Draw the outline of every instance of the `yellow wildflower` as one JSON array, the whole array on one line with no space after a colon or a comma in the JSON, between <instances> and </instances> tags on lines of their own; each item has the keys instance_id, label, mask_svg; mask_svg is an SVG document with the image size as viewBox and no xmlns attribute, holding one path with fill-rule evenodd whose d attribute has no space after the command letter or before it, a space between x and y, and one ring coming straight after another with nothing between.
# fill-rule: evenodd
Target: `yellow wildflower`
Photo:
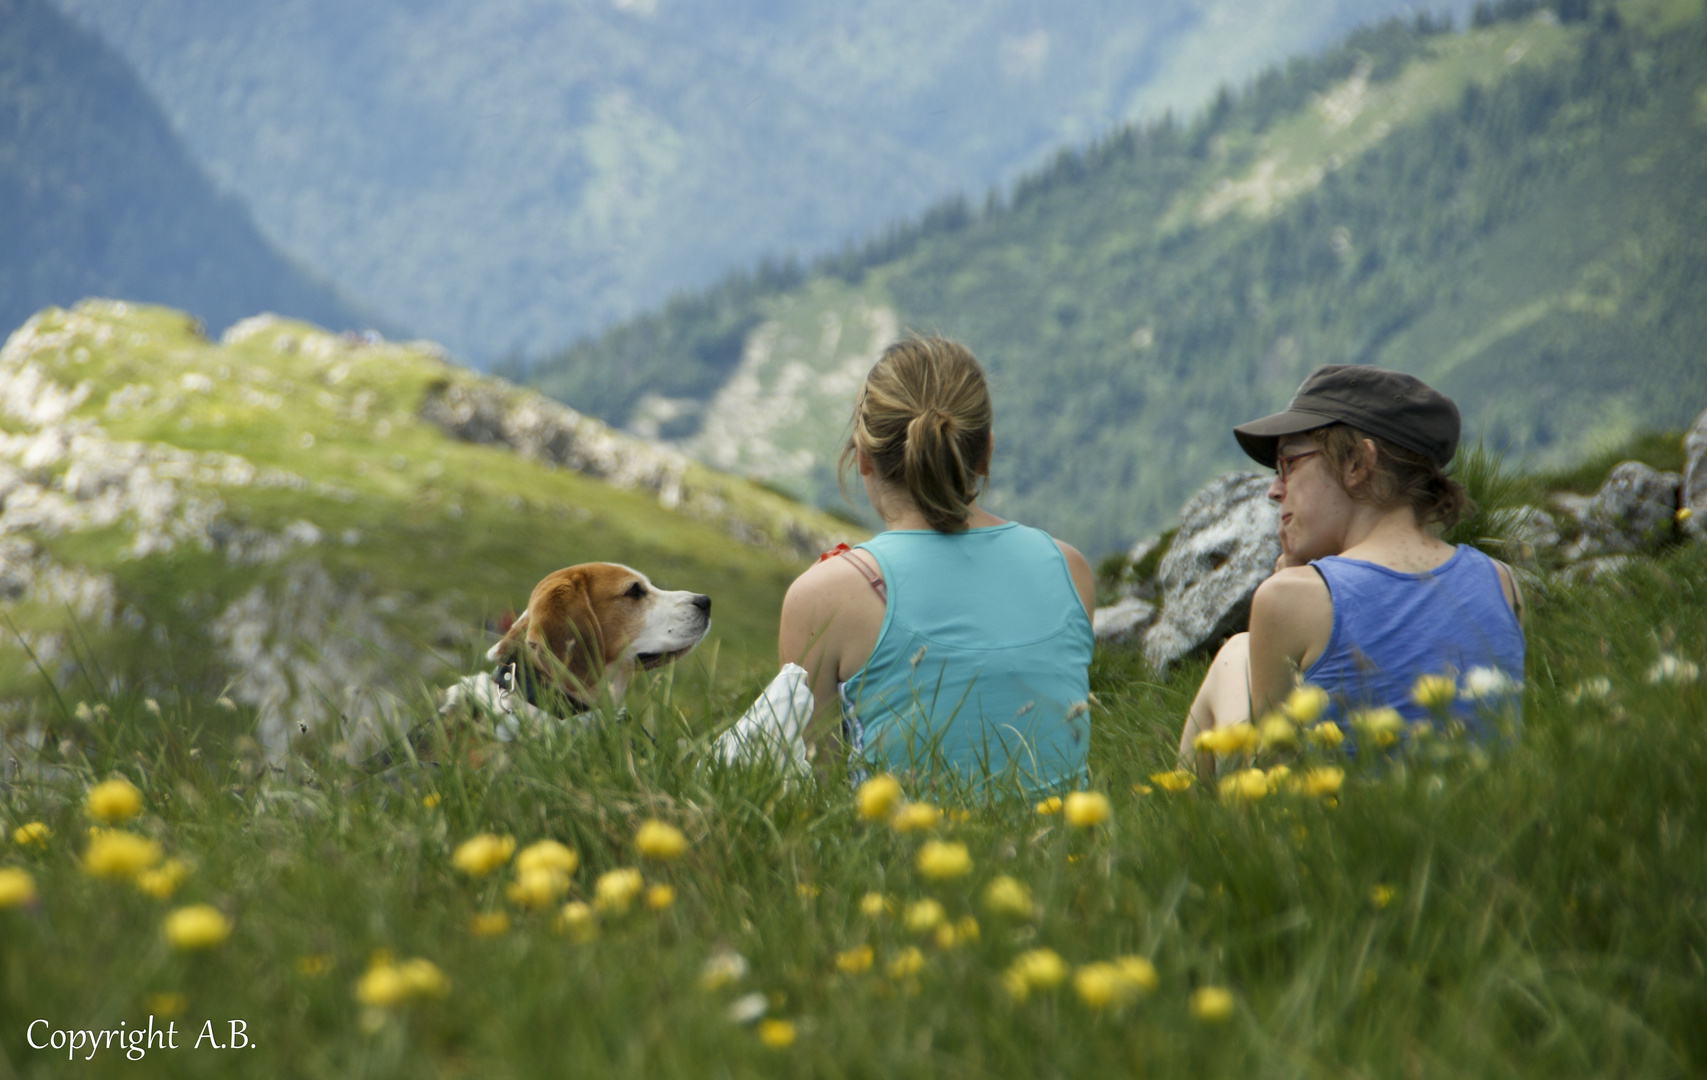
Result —
<instances>
[{"instance_id":1,"label":"yellow wildflower","mask_svg":"<svg viewBox=\"0 0 1707 1080\"><path fill-rule=\"evenodd\" d=\"M15 867L0 867L0 908L16 906L32 902L38 895L33 877L25 870Z\"/></svg>"},{"instance_id":2,"label":"yellow wildflower","mask_svg":"<svg viewBox=\"0 0 1707 1080\"><path fill-rule=\"evenodd\" d=\"M1277 747L1289 747L1296 744L1297 730L1293 723L1278 713L1271 713L1264 717L1258 728L1261 748L1266 749Z\"/></svg>"},{"instance_id":3,"label":"yellow wildflower","mask_svg":"<svg viewBox=\"0 0 1707 1080\"><path fill-rule=\"evenodd\" d=\"M397 970L401 976L408 996L415 997L443 997L447 995L450 987L449 979L436 965L422 958L412 958L397 966Z\"/></svg>"},{"instance_id":4,"label":"yellow wildflower","mask_svg":"<svg viewBox=\"0 0 1707 1080\"><path fill-rule=\"evenodd\" d=\"M891 774L881 774L865 780L856 791L856 801L860 816L867 821L880 821L888 819L902 802L903 792L899 781Z\"/></svg>"},{"instance_id":5,"label":"yellow wildflower","mask_svg":"<svg viewBox=\"0 0 1707 1080\"><path fill-rule=\"evenodd\" d=\"M331 961L328 956L322 954L299 956L295 962L295 969L298 974L304 977L314 977L324 974L330 969Z\"/></svg>"},{"instance_id":6,"label":"yellow wildflower","mask_svg":"<svg viewBox=\"0 0 1707 1080\"><path fill-rule=\"evenodd\" d=\"M559 911L555 923L557 929L575 942L585 942L591 939L597 932L596 918L592 907L583 901L569 901Z\"/></svg>"},{"instance_id":7,"label":"yellow wildflower","mask_svg":"<svg viewBox=\"0 0 1707 1080\"><path fill-rule=\"evenodd\" d=\"M136 887L144 893L157 899L169 899L181 883L189 875L189 867L184 861L177 858L169 858L159 868L141 871L135 878Z\"/></svg>"},{"instance_id":8,"label":"yellow wildflower","mask_svg":"<svg viewBox=\"0 0 1707 1080\"><path fill-rule=\"evenodd\" d=\"M800 882L796 884L796 894L805 899L814 899L820 895L823 889L818 884L811 882Z\"/></svg>"},{"instance_id":9,"label":"yellow wildflower","mask_svg":"<svg viewBox=\"0 0 1707 1080\"><path fill-rule=\"evenodd\" d=\"M1004 970L1000 978L1003 988L1015 1002L1023 1002L1028 997L1030 987L1023 974L1010 966Z\"/></svg>"},{"instance_id":10,"label":"yellow wildflower","mask_svg":"<svg viewBox=\"0 0 1707 1080\"><path fill-rule=\"evenodd\" d=\"M440 794L436 792L430 792L422 797L421 804L424 808L431 809L437 807L442 801Z\"/></svg>"},{"instance_id":11,"label":"yellow wildflower","mask_svg":"<svg viewBox=\"0 0 1707 1080\"><path fill-rule=\"evenodd\" d=\"M1223 1023L1230 1018L1235 1007L1232 993L1223 987L1200 987L1191 995L1189 1005L1192 1015L1201 1021L1208 1023Z\"/></svg>"},{"instance_id":12,"label":"yellow wildflower","mask_svg":"<svg viewBox=\"0 0 1707 1080\"><path fill-rule=\"evenodd\" d=\"M867 892L861 899L859 903L859 910L865 917L875 919L888 913L892 906L890 901L884 894L877 892Z\"/></svg>"},{"instance_id":13,"label":"yellow wildflower","mask_svg":"<svg viewBox=\"0 0 1707 1080\"><path fill-rule=\"evenodd\" d=\"M181 1015L187 1006L187 997L180 993L163 992L147 995L143 1000L144 1006L151 1015L164 1019L170 1019Z\"/></svg>"},{"instance_id":14,"label":"yellow wildflower","mask_svg":"<svg viewBox=\"0 0 1707 1080\"><path fill-rule=\"evenodd\" d=\"M936 927L933 933L933 941L939 949L945 950L952 949L960 942L960 936L955 925L945 922Z\"/></svg>"},{"instance_id":15,"label":"yellow wildflower","mask_svg":"<svg viewBox=\"0 0 1707 1080\"><path fill-rule=\"evenodd\" d=\"M481 833L461 844L452 855L452 865L470 878L480 878L508 862L515 849L515 840L510 837L501 837L488 833Z\"/></svg>"},{"instance_id":16,"label":"yellow wildflower","mask_svg":"<svg viewBox=\"0 0 1707 1080\"><path fill-rule=\"evenodd\" d=\"M93 833L82 860L83 870L93 876L124 879L130 879L159 862L162 856L160 845L153 840L131 833L113 830L101 830Z\"/></svg>"},{"instance_id":17,"label":"yellow wildflower","mask_svg":"<svg viewBox=\"0 0 1707 1080\"><path fill-rule=\"evenodd\" d=\"M175 948L186 950L211 948L223 942L232 931L232 923L224 914L210 904L196 904L177 909L168 915L163 925L166 937Z\"/></svg>"},{"instance_id":18,"label":"yellow wildflower","mask_svg":"<svg viewBox=\"0 0 1707 1080\"><path fill-rule=\"evenodd\" d=\"M1678 524L1682 524L1693 518L1693 510L1689 507L1685 506L1679 508L1674 514L1674 519Z\"/></svg>"},{"instance_id":19,"label":"yellow wildflower","mask_svg":"<svg viewBox=\"0 0 1707 1080\"><path fill-rule=\"evenodd\" d=\"M1308 730L1307 736L1312 743L1330 749L1340 746L1344 740L1344 733L1338 725L1330 721L1325 721L1315 725Z\"/></svg>"},{"instance_id":20,"label":"yellow wildflower","mask_svg":"<svg viewBox=\"0 0 1707 1080\"><path fill-rule=\"evenodd\" d=\"M944 920L946 914L942 904L930 897L915 901L907 906L903 915L903 923L908 930L915 933L923 933L932 930Z\"/></svg>"},{"instance_id":21,"label":"yellow wildflower","mask_svg":"<svg viewBox=\"0 0 1707 1080\"><path fill-rule=\"evenodd\" d=\"M1239 771L1221 779L1217 788L1222 799L1230 801L1260 799L1269 793L1268 779L1262 770L1253 768Z\"/></svg>"},{"instance_id":22,"label":"yellow wildflower","mask_svg":"<svg viewBox=\"0 0 1707 1080\"><path fill-rule=\"evenodd\" d=\"M1060 813L1063 803L1059 796L1051 796L1035 804L1035 813L1046 816Z\"/></svg>"},{"instance_id":23,"label":"yellow wildflower","mask_svg":"<svg viewBox=\"0 0 1707 1080\"><path fill-rule=\"evenodd\" d=\"M42 846L52 835L52 830L45 823L38 821L33 821L22 825L13 831L12 842L18 845L33 845Z\"/></svg>"},{"instance_id":24,"label":"yellow wildflower","mask_svg":"<svg viewBox=\"0 0 1707 1080\"><path fill-rule=\"evenodd\" d=\"M1066 964L1056 952L1046 947L1026 951L1015 958L1009 968L1032 989L1052 989L1066 979L1068 971Z\"/></svg>"},{"instance_id":25,"label":"yellow wildflower","mask_svg":"<svg viewBox=\"0 0 1707 1080\"><path fill-rule=\"evenodd\" d=\"M1459 692L1454 677L1443 675L1425 674L1418 677L1412 686L1410 693L1411 700L1420 707L1432 711L1437 711L1450 707Z\"/></svg>"},{"instance_id":26,"label":"yellow wildflower","mask_svg":"<svg viewBox=\"0 0 1707 1080\"><path fill-rule=\"evenodd\" d=\"M639 871L632 868L622 868L608 871L600 876L595 883L594 907L600 911L625 912L642 890L645 884Z\"/></svg>"},{"instance_id":27,"label":"yellow wildflower","mask_svg":"<svg viewBox=\"0 0 1707 1080\"><path fill-rule=\"evenodd\" d=\"M569 878L562 870L547 866L535 865L524 869L519 869L515 879L506 889L506 894L512 903L520 907L537 910L542 909L554 903L567 892L570 886Z\"/></svg>"},{"instance_id":28,"label":"yellow wildflower","mask_svg":"<svg viewBox=\"0 0 1707 1080\"><path fill-rule=\"evenodd\" d=\"M874 961L874 951L871 945L863 944L838 953L835 961L837 970L845 974L860 974L870 969Z\"/></svg>"},{"instance_id":29,"label":"yellow wildflower","mask_svg":"<svg viewBox=\"0 0 1707 1080\"><path fill-rule=\"evenodd\" d=\"M501 935L509 930L511 925L510 917L505 912L485 912L472 915L468 924L469 932L476 937L485 937Z\"/></svg>"},{"instance_id":30,"label":"yellow wildflower","mask_svg":"<svg viewBox=\"0 0 1707 1080\"><path fill-rule=\"evenodd\" d=\"M1281 710L1287 719L1300 726L1308 726L1318 719L1329 703L1329 696L1322 688L1306 683L1298 686L1292 691L1282 705Z\"/></svg>"},{"instance_id":31,"label":"yellow wildflower","mask_svg":"<svg viewBox=\"0 0 1707 1080\"><path fill-rule=\"evenodd\" d=\"M1027 920L1033 913L1032 897L1027 886L1011 876L1000 875L990 881L985 888L983 898L985 909L993 914Z\"/></svg>"},{"instance_id":32,"label":"yellow wildflower","mask_svg":"<svg viewBox=\"0 0 1707 1080\"><path fill-rule=\"evenodd\" d=\"M645 893L644 902L649 909L656 911L664 910L673 904L676 896L674 888L667 884L660 883L649 886Z\"/></svg>"},{"instance_id":33,"label":"yellow wildflower","mask_svg":"<svg viewBox=\"0 0 1707 1080\"><path fill-rule=\"evenodd\" d=\"M964 876L971 871L972 862L966 845L962 843L931 840L922 845L916 856L915 864L920 873L933 880L942 880Z\"/></svg>"},{"instance_id":34,"label":"yellow wildflower","mask_svg":"<svg viewBox=\"0 0 1707 1080\"><path fill-rule=\"evenodd\" d=\"M1089 1008L1098 1009L1123 1004L1136 995L1136 988L1123 974L1118 966L1109 962L1097 962L1081 966L1073 975L1073 986L1078 996Z\"/></svg>"},{"instance_id":35,"label":"yellow wildflower","mask_svg":"<svg viewBox=\"0 0 1707 1080\"><path fill-rule=\"evenodd\" d=\"M1290 767L1284 764L1278 764L1266 770L1266 776L1269 792L1277 792L1287 786L1291 778L1292 771Z\"/></svg>"},{"instance_id":36,"label":"yellow wildflower","mask_svg":"<svg viewBox=\"0 0 1707 1080\"><path fill-rule=\"evenodd\" d=\"M786 1048L796 1040L796 1030L794 1024L786 1020L771 1018L763 1020L757 1025L756 1032L759 1039L763 1044L774 1049Z\"/></svg>"},{"instance_id":37,"label":"yellow wildflower","mask_svg":"<svg viewBox=\"0 0 1707 1080\"><path fill-rule=\"evenodd\" d=\"M922 951L913 945L896 954L887 967L887 973L891 979L901 979L915 974L923 968L925 960Z\"/></svg>"},{"instance_id":38,"label":"yellow wildflower","mask_svg":"<svg viewBox=\"0 0 1707 1080\"><path fill-rule=\"evenodd\" d=\"M1377 884L1371 888L1369 895L1371 903L1378 909L1383 909L1390 905L1396 894L1395 889L1389 885Z\"/></svg>"},{"instance_id":39,"label":"yellow wildflower","mask_svg":"<svg viewBox=\"0 0 1707 1080\"><path fill-rule=\"evenodd\" d=\"M969 915L961 918L953 924L958 938L963 941L975 941L979 939L980 933L980 927L975 917Z\"/></svg>"},{"instance_id":40,"label":"yellow wildflower","mask_svg":"<svg viewBox=\"0 0 1707 1080\"><path fill-rule=\"evenodd\" d=\"M142 810L142 796L140 791L127 780L121 777L115 777L92 787L86 795L86 810L90 816L105 822L123 821L137 815Z\"/></svg>"},{"instance_id":41,"label":"yellow wildflower","mask_svg":"<svg viewBox=\"0 0 1707 1080\"><path fill-rule=\"evenodd\" d=\"M667 823L651 818L642 824L636 833L636 847L644 857L661 860L673 860L687 850L688 842L679 829Z\"/></svg>"},{"instance_id":42,"label":"yellow wildflower","mask_svg":"<svg viewBox=\"0 0 1707 1080\"><path fill-rule=\"evenodd\" d=\"M1135 956L1117 957L1114 963L1126 980L1140 992L1152 992L1159 985L1159 978L1153 963L1146 958Z\"/></svg>"},{"instance_id":43,"label":"yellow wildflower","mask_svg":"<svg viewBox=\"0 0 1707 1080\"><path fill-rule=\"evenodd\" d=\"M400 970L395 966L388 962L375 964L357 981L354 992L356 999L366 1005L382 1008L390 1007L402 1003L409 995L409 985Z\"/></svg>"},{"instance_id":44,"label":"yellow wildflower","mask_svg":"<svg viewBox=\"0 0 1707 1080\"><path fill-rule=\"evenodd\" d=\"M1106 822L1111 816L1111 805L1106 795L1100 792L1084 791L1074 791L1066 796L1063 809L1063 816L1068 823L1076 827L1092 827Z\"/></svg>"},{"instance_id":45,"label":"yellow wildflower","mask_svg":"<svg viewBox=\"0 0 1707 1080\"><path fill-rule=\"evenodd\" d=\"M906 833L930 829L936 825L941 816L941 811L930 803L906 802L896 809L890 823L899 832Z\"/></svg>"},{"instance_id":46,"label":"yellow wildflower","mask_svg":"<svg viewBox=\"0 0 1707 1080\"><path fill-rule=\"evenodd\" d=\"M1301 778L1301 787L1305 794L1312 796L1335 795L1341 790L1345 774L1343 769L1331 766L1308 769Z\"/></svg>"},{"instance_id":47,"label":"yellow wildflower","mask_svg":"<svg viewBox=\"0 0 1707 1080\"><path fill-rule=\"evenodd\" d=\"M1195 781L1195 775L1187 770L1177 769L1172 771L1153 774L1149 775L1149 780L1158 787L1170 792L1181 792L1190 789Z\"/></svg>"},{"instance_id":48,"label":"yellow wildflower","mask_svg":"<svg viewBox=\"0 0 1707 1080\"><path fill-rule=\"evenodd\" d=\"M1404 723L1401 715L1392 706L1354 712L1349 719L1352 724L1374 747L1387 747L1397 742Z\"/></svg>"},{"instance_id":49,"label":"yellow wildflower","mask_svg":"<svg viewBox=\"0 0 1707 1080\"><path fill-rule=\"evenodd\" d=\"M536 842L523 849L516 857L516 867L519 874L535 869L552 869L571 876L579 866L579 857L576 851L554 840L546 839Z\"/></svg>"}]
</instances>

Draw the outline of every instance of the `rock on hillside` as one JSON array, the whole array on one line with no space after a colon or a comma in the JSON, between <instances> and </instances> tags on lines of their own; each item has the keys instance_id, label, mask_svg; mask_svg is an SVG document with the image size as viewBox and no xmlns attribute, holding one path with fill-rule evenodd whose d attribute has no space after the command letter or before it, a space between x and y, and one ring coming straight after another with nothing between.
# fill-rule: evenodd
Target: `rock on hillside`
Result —
<instances>
[{"instance_id":1,"label":"rock on hillside","mask_svg":"<svg viewBox=\"0 0 1707 1080\"><path fill-rule=\"evenodd\" d=\"M37 670L65 688L99 666L112 694L131 687L160 697L201 697L253 711L259 742L275 757L295 738L316 733L357 754L406 711L419 687L484 646L486 614L523 601L534 580L563 564L603 559L729 584L719 599L719 619L763 636L774 631L775 604L798 563L849 534L838 522L611 429L529 391L453 368L431 347L334 334L267 315L241 321L214 345L179 311L91 300L68 312L49 308L32 318L0 348L0 604L17 632L0 643L0 733L37 730L47 721Z\"/></svg>"}]
</instances>

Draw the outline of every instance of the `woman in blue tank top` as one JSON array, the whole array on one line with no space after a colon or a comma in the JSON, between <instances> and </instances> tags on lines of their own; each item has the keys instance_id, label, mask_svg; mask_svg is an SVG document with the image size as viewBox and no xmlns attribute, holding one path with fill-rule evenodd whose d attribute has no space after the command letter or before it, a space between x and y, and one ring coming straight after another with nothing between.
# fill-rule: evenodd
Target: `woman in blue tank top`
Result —
<instances>
[{"instance_id":1,"label":"woman in blue tank top","mask_svg":"<svg viewBox=\"0 0 1707 1080\"><path fill-rule=\"evenodd\" d=\"M1368 366L1330 364L1307 378L1285 411L1234 429L1247 454L1277 472L1267 494L1279 505L1282 554L1275 574L1256 589L1248 632L1230 639L1215 659L1185 722L1179 750L1189 760L1198 735L1264 715L1285 698L1298 680L1328 692L1327 718L1354 739L1351 717L1357 712L1393 708L1409 723L1434 718L1411 693L1422 675L1452 679L1449 708L1471 738L1486 737L1488 717L1500 709L1514 715L1524 667L1521 601L1510 569L1472 548L1445 544L1428 527L1454 524L1470 505L1466 492L1444 472L1456 450L1460 426L1456 405L1411 376ZM1196 758L1200 771L1213 770L1213 759L1204 753Z\"/></svg>"},{"instance_id":2,"label":"woman in blue tank top","mask_svg":"<svg viewBox=\"0 0 1707 1080\"><path fill-rule=\"evenodd\" d=\"M875 365L860 392L841 466L853 461L886 530L865 544L828 555L796 580L784 600L779 636L780 659L804 667L815 707L805 740L815 753L840 738L855 769L909 773L941 785L1047 793L1083 783L1089 734L1087 669L1093 646L1094 577L1081 553L1039 531L997 518L976 505L977 492L990 467L992 409L982 370L966 348L941 338L913 338L890 346Z\"/></svg>"}]
</instances>

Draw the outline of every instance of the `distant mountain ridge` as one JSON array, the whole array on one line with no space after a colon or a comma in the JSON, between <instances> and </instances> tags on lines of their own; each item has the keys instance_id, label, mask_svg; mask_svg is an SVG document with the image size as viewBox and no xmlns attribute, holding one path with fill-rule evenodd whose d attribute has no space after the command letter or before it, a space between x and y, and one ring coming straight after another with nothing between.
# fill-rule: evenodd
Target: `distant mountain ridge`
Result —
<instances>
[{"instance_id":1,"label":"distant mountain ridge","mask_svg":"<svg viewBox=\"0 0 1707 1080\"><path fill-rule=\"evenodd\" d=\"M258 311L270 310L340 328L369 326L377 320L269 247L238 200L220 192L192 160L125 60L43 0L0 0L0 326L12 327L46 304L71 304L87 296L116 296L185 308L217 330Z\"/></svg>"},{"instance_id":2,"label":"distant mountain ridge","mask_svg":"<svg viewBox=\"0 0 1707 1080\"><path fill-rule=\"evenodd\" d=\"M223 186L241 195L272 240L346 289L480 366L514 351L536 356L768 254L822 251L925 207L948 191L1004 183L1064 142L1081 140L1121 118L1198 105L1220 81L1244 79L1264 63L1322 44L1363 21L1409 8L1402 0L1085 0L1048 6L1029 0L634 0L514 0L499 4L416 3L405 0L54 0L130 58L197 158Z\"/></svg>"},{"instance_id":3,"label":"distant mountain ridge","mask_svg":"<svg viewBox=\"0 0 1707 1080\"><path fill-rule=\"evenodd\" d=\"M988 366L998 403L998 451L988 502L1099 553L1123 546L1170 520L1183 498L1215 473L1244 464L1227 431L1235 422L1279 408L1304 374L1322 362L1371 362L1415 372L1457 398L1468 434L1539 465L1556 465L1643 428L1677 428L1707 401L1707 306L1699 303L1707 257L1707 21L1699 1L1540 6L1508 0L1459 34L1432 20L1383 24L1222 97L1191 123L1122 128L1019 182L1011 201L981 209L953 202L847 257L822 261L804 278L742 276L619 326L532 369L534 385L617 423L675 438L699 456L829 504L835 499L831 466L851 402L846 375L874 355L865 325L948 333L967 341Z\"/></svg>"}]
</instances>

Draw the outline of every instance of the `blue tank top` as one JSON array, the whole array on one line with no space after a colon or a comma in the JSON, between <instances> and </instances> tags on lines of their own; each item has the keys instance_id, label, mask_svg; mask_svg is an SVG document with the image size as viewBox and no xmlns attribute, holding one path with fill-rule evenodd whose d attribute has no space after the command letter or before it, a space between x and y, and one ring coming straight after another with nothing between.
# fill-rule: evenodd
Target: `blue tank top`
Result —
<instances>
[{"instance_id":1,"label":"blue tank top","mask_svg":"<svg viewBox=\"0 0 1707 1080\"><path fill-rule=\"evenodd\" d=\"M1409 722L1430 720L1429 712L1411 700L1412 686L1421 675L1453 675L1461 689L1452 711L1473 740L1491 735L1488 721L1495 710L1509 708L1515 721L1525 658L1525 643L1519 622L1505 599L1494 560L1472 547L1460 545L1447 561L1428 573L1404 573L1371 562L1332 556L1311 563L1327 584L1332 599L1333 623L1329 640L1320 657L1303 673L1303 680L1329 692L1329 715L1352 740L1347 711L1392 706ZM1501 695L1497 688L1503 681L1511 690Z\"/></svg>"},{"instance_id":2,"label":"blue tank top","mask_svg":"<svg viewBox=\"0 0 1707 1080\"><path fill-rule=\"evenodd\" d=\"M859 546L876 558L887 588L885 617L869 660L841 686L844 727L856 765L929 776L949 769L976 790L991 782L1038 795L1083 783L1089 738L1088 671L1095 636L1062 554L1048 533L1010 522L951 534L925 530L888 531Z\"/></svg>"}]
</instances>

